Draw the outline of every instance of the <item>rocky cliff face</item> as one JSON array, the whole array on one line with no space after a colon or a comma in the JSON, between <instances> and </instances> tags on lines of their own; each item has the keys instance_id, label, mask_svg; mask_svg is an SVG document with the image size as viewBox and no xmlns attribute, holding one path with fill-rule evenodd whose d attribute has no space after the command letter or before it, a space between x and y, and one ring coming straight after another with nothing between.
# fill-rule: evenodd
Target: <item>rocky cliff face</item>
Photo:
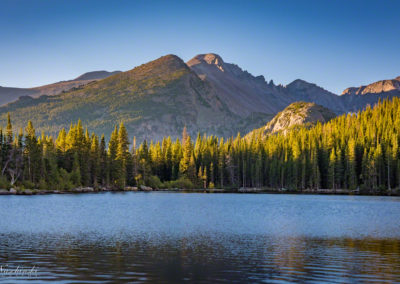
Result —
<instances>
[{"instance_id":1,"label":"rocky cliff face","mask_svg":"<svg viewBox=\"0 0 400 284\"><path fill-rule=\"evenodd\" d=\"M297 126L310 126L314 125L318 122L325 123L337 116L332 111L322 106L312 103L300 102L296 102L291 104L282 111L277 114L274 118L263 127L253 131L249 133L246 137L250 137L253 135L259 135L263 136L274 133L281 132L285 133L291 129Z\"/></svg>"}]
</instances>

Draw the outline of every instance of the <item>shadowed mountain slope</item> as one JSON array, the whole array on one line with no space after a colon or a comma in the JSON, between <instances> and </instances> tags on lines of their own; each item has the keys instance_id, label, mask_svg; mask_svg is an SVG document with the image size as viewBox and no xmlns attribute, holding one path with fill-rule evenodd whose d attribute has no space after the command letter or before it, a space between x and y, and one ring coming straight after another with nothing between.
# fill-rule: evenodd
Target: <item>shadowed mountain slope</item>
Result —
<instances>
[{"instance_id":1,"label":"shadowed mountain slope","mask_svg":"<svg viewBox=\"0 0 400 284\"><path fill-rule=\"evenodd\" d=\"M276 85L266 83L263 76L255 77L246 71L244 71L235 64L225 63L219 55L211 54L203 54L195 56L194 58L187 62L188 66L203 80L210 83L217 93L221 100L225 102L232 112L244 118L253 112L274 114L286 106L290 102L289 98L278 91Z\"/></svg>"}]
</instances>

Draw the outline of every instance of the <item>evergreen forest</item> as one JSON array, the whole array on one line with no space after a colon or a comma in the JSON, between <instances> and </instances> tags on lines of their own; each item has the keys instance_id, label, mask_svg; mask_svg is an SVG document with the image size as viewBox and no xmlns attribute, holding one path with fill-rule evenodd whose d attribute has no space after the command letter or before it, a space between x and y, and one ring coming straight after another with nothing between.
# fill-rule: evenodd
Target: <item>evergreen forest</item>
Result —
<instances>
[{"instance_id":1,"label":"evergreen forest","mask_svg":"<svg viewBox=\"0 0 400 284\"><path fill-rule=\"evenodd\" d=\"M239 135L228 139L198 134L196 138L189 136L185 127L180 139L173 140L169 137L164 137L160 142L144 141L137 143L135 137L131 142L123 121L115 127L108 142L104 136L92 133L82 125L81 121L71 125L68 130L62 129L55 138L44 133L37 134L31 122L27 121L25 129L14 130L12 126L12 118L9 113L7 125L0 130L0 188L70 190L79 187L107 188L117 190L130 186L146 185L155 188L229 188L252 187L278 189L283 188L295 191L310 189L328 189L359 190L381 194L400 191L400 99L394 98L377 103L373 108L369 106L361 112L342 115L324 124L319 123L312 127L298 127L285 133L272 134L265 137L255 135L244 138Z\"/></svg>"}]
</instances>

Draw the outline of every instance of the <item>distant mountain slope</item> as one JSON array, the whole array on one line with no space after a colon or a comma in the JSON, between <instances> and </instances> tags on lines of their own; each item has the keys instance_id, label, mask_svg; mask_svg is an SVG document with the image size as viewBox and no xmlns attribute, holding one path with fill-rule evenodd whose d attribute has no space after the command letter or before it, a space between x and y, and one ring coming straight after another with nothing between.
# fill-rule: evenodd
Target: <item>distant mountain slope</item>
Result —
<instances>
[{"instance_id":1,"label":"distant mountain slope","mask_svg":"<svg viewBox=\"0 0 400 284\"><path fill-rule=\"evenodd\" d=\"M20 97L25 96L34 95L38 93L39 92L31 89L20 88L6 87L1 87L0 85L0 105L3 105L16 100Z\"/></svg>"},{"instance_id":2,"label":"distant mountain slope","mask_svg":"<svg viewBox=\"0 0 400 284\"><path fill-rule=\"evenodd\" d=\"M351 87L344 90L342 94L339 98L343 101L346 106L346 111L350 112L354 112L364 108L368 104L373 105L377 103L381 99L396 97L400 97L400 76L394 79L378 81L365 86L355 87Z\"/></svg>"},{"instance_id":3,"label":"distant mountain slope","mask_svg":"<svg viewBox=\"0 0 400 284\"><path fill-rule=\"evenodd\" d=\"M314 125L318 122L324 123L337 116L332 111L322 106L312 103L300 102L296 102L291 104L282 111L277 114L273 119L264 126L249 133L246 137L250 137L253 135L259 135L263 136L274 133L279 132L286 132L293 128L297 126Z\"/></svg>"},{"instance_id":4,"label":"distant mountain slope","mask_svg":"<svg viewBox=\"0 0 400 284\"><path fill-rule=\"evenodd\" d=\"M103 79L116 74L120 73L122 71L116 71L110 72L102 70L103 71L94 71L85 73L78 77L73 80L73 81L92 80L96 80Z\"/></svg>"},{"instance_id":5,"label":"distant mountain slope","mask_svg":"<svg viewBox=\"0 0 400 284\"><path fill-rule=\"evenodd\" d=\"M307 82L303 80L298 79L285 86L285 90L290 96L293 102L301 101L308 102L312 102L330 109L336 113L339 114L346 112L346 107L341 99L336 95L320 87L315 84Z\"/></svg>"},{"instance_id":6,"label":"distant mountain slope","mask_svg":"<svg viewBox=\"0 0 400 284\"><path fill-rule=\"evenodd\" d=\"M396 91L400 92L400 76L396 78L389 80L381 80L365 86L356 87L352 87L345 89L342 93L342 95L356 95L375 94L379 94L385 92L389 92Z\"/></svg>"},{"instance_id":7,"label":"distant mountain slope","mask_svg":"<svg viewBox=\"0 0 400 284\"><path fill-rule=\"evenodd\" d=\"M24 97L16 102L0 108L0 117L4 121L7 112L11 112L13 120L17 126L22 127L30 118L38 129L54 134L63 127L68 127L71 122L81 118L84 125L88 126L91 130L109 135L115 124L123 120L130 134L135 135L140 139L157 139L170 134L174 138L180 136L182 129L186 125L191 134L200 131L226 136L235 134L237 129L235 124L239 121L239 117L231 113L224 103L220 100L211 87L200 79L181 59L173 55L168 55L130 70L87 85L81 88L55 96L43 96L36 99Z\"/></svg>"},{"instance_id":8,"label":"distant mountain slope","mask_svg":"<svg viewBox=\"0 0 400 284\"><path fill-rule=\"evenodd\" d=\"M22 96L27 96L38 97L42 95L55 95L65 91L85 85L93 81L106 78L107 77L119 73L120 71L109 72L105 71L94 71L83 74L75 79L66 81L62 81L55 83L37 87L31 88L20 88L4 87L0 87L0 105L15 101Z\"/></svg>"}]
</instances>

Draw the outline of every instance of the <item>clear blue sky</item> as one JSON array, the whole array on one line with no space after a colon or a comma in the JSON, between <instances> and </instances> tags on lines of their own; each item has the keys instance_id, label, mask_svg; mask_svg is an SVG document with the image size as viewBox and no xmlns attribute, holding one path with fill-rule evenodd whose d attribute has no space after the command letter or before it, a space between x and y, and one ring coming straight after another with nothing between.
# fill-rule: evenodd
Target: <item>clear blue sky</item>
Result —
<instances>
[{"instance_id":1,"label":"clear blue sky","mask_svg":"<svg viewBox=\"0 0 400 284\"><path fill-rule=\"evenodd\" d=\"M197 54L211 52L218 53L227 62L235 63L255 75L264 75L267 80L273 79L275 83L287 84L298 78L315 83L335 93L340 93L344 88L368 83L381 79L393 78L400 75L400 1L321 1L216 1L168 1L86 0L78 1L0 0L0 86L31 87L76 77L82 73L94 70L129 70L136 66L170 53L176 54L186 61Z\"/></svg>"}]
</instances>

